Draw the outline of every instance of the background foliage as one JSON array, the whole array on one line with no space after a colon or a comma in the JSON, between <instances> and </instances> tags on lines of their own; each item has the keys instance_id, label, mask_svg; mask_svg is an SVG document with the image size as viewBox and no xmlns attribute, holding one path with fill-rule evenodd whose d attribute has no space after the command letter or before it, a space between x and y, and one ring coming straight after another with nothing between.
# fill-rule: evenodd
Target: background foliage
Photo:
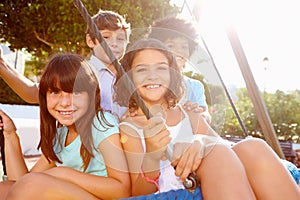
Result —
<instances>
[{"instance_id":1,"label":"background foliage","mask_svg":"<svg viewBox=\"0 0 300 200\"><path fill-rule=\"evenodd\" d=\"M296 143L300 143L300 129L299 131L300 114L299 116L300 108L299 109L300 100L299 91L292 91L288 93L283 92L278 90L274 93L261 93L268 111L276 133L279 140L292 141ZM248 91L244 88L241 88L236 91L237 99L234 103L244 124L245 124L247 130L247 134L256 137L264 138L261 127L260 126L251 101L248 95ZM229 103L221 104L221 106L225 107L225 119L222 121L225 121L224 126L216 123L216 127L221 135L233 135L243 137L245 137L237 118L234 114L233 110ZM214 113L211 109L211 112L216 122L220 121L224 114Z\"/></svg>"},{"instance_id":2,"label":"background foliage","mask_svg":"<svg viewBox=\"0 0 300 200\"><path fill-rule=\"evenodd\" d=\"M4 0L0 2L0 43L6 42L10 44L10 49L14 51L15 49L26 51L32 55L31 60L26 62L25 76L36 75L40 75L47 59L51 55L58 52L72 52L80 54L84 56L88 56L90 52L85 42L85 35L86 25L83 20L78 11L73 4L72 0L58 0L54 1L44 0L20 0L16 1ZM161 18L169 14L179 12L179 8L171 6L167 0L82 0L90 15L97 13L99 9L116 11L125 17L131 24L132 29L136 29L148 27L154 19ZM298 90L290 93L285 93L280 90L275 93L263 93L263 97L275 129L279 139L292 140L300 144L300 132L299 128L300 116L300 99ZM230 105L222 87L214 85L210 85L205 82L203 76L188 71L186 75L204 82L207 100L213 121L213 127L222 135L234 135L243 137L244 135ZM262 132L246 89L242 88L236 91L237 98L234 103L242 119L246 126L248 134L257 137L263 137ZM0 98L0 103L17 104L27 104L12 91L1 78L0 85L1 89Z\"/></svg>"},{"instance_id":3,"label":"background foliage","mask_svg":"<svg viewBox=\"0 0 300 200\"><path fill-rule=\"evenodd\" d=\"M231 96L236 95L235 99L231 97L240 117L246 128L247 133L244 133L238 120L236 115L234 114L233 109L229 102L228 98L225 94L225 90L221 86L213 85L206 83L204 77L199 74L191 72L186 72L185 75L198 80L204 84L205 88L205 93L209 107L209 111L212 117L212 126L220 135L224 136L228 135L232 136L245 137L245 134L265 139L256 115L254 109L253 105L250 99L246 88L237 88ZM278 90L274 93L263 92L262 95L270 117L279 140L292 141L296 143L300 143L300 129L299 125L300 119L300 94L297 90L286 93Z\"/></svg>"},{"instance_id":4,"label":"background foliage","mask_svg":"<svg viewBox=\"0 0 300 200\"><path fill-rule=\"evenodd\" d=\"M39 75L45 63L47 57L52 54L59 52L72 52L87 56L90 52L85 42L85 37L86 25L81 15L74 5L72 0L57 0L53 1L45 0L19 0L17 1L5 0L0 2L0 43L9 42L11 50L22 49L30 53L33 57L33 62L25 64L28 68L34 68L37 75ZM130 22L133 29L136 28L147 27L156 19L161 18L169 14L178 12L179 8L171 6L168 0L153 0L149 1L141 0L83 0L82 2L91 16L97 13L101 7L102 10L112 10L124 16L128 22Z\"/></svg>"}]
</instances>

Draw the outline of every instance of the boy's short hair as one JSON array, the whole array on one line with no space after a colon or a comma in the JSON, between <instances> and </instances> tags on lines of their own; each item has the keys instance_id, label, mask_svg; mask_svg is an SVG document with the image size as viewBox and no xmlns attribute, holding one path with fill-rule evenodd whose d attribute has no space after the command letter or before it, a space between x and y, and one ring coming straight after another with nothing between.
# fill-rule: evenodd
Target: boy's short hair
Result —
<instances>
[{"instance_id":1,"label":"boy's short hair","mask_svg":"<svg viewBox=\"0 0 300 200\"><path fill-rule=\"evenodd\" d=\"M122 29L125 31L127 39L127 41L129 40L130 32L130 23L127 23L124 17L117 13L113 11L107 10L101 10L100 8L99 12L92 17L93 20L98 29L98 30L102 30L107 29L113 31L120 29ZM87 27L86 35L87 34L89 34L93 40L95 37L91 32L91 30Z\"/></svg>"},{"instance_id":2,"label":"boy's short hair","mask_svg":"<svg viewBox=\"0 0 300 200\"><path fill-rule=\"evenodd\" d=\"M178 37L183 37L187 39L189 44L189 49L190 55L194 52L198 43L198 39L199 35L193 22L178 15L174 16L170 16L154 21L150 28L150 33L149 31L148 37L157 39L163 42L164 42L168 39L170 39Z\"/></svg>"}]
</instances>

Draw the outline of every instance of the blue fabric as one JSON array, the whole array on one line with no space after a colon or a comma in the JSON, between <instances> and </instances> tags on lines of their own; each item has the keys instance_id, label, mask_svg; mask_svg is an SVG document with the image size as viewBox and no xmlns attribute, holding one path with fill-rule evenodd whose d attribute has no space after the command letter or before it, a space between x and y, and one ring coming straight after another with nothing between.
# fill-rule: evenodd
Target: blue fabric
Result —
<instances>
[{"instance_id":1,"label":"blue fabric","mask_svg":"<svg viewBox=\"0 0 300 200\"><path fill-rule=\"evenodd\" d=\"M164 192L156 194L152 194L144 196L138 196L134 197L126 198L126 200L202 200L202 195L201 190L198 186L194 192L189 192L189 191L185 189L173 190L167 191L169 192Z\"/></svg>"},{"instance_id":2,"label":"blue fabric","mask_svg":"<svg viewBox=\"0 0 300 200\"><path fill-rule=\"evenodd\" d=\"M126 198L126 200L203 200L201 190L199 187L193 192L189 192L189 191L185 189L173 190L169 190L171 191L156 194L152 194L143 196L138 196L134 197ZM300 170L292 163L288 161L284 160L282 160L282 162L289 171L296 182L298 184L300 180Z\"/></svg>"},{"instance_id":3,"label":"blue fabric","mask_svg":"<svg viewBox=\"0 0 300 200\"><path fill-rule=\"evenodd\" d=\"M292 176L296 182L298 184L299 184L300 178L300 171L293 163L286 160L282 160L282 162L289 171Z\"/></svg>"},{"instance_id":4,"label":"blue fabric","mask_svg":"<svg viewBox=\"0 0 300 200\"><path fill-rule=\"evenodd\" d=\"M206 102L205 90L203 84L198 80L190 78L186 76L184 76L184 80L186 84L186 93L182 99L181 102L185 103L187 100L198 103L198 105L204 107L207 111L208 107L208 106Z\"/></svg>"},{"instance_id":5,"label":"blue fabric","mask_svg":"<svg viewBox=\"0 0 300 200\"><path fill-rule=\"evenodd\" d=\"M94 147L98 149L93 149L94 156L90 161L89 165L85 172L89 174L107 177L107 173L105 164L104 159L100 150L99 149L99 144L110 136L114 134L119 134L118 120L111 114L107 112L104 112L105 119L110 123L113 127L106 126L99 113L99 118L102 122L102 125L95 116L92 128L92 135L94 143ZM80 155L81 142L79 134L74 141L67 146L61 144L65 144L66 136L67 138L68 128L64 126L58 129L58 135L59 139L55 141L54 150L57 156L62 162L62 163L55 162L57 166L65 166L84 172L82 167L83 163L82 159Z\"/></svg>"}]
</instances>

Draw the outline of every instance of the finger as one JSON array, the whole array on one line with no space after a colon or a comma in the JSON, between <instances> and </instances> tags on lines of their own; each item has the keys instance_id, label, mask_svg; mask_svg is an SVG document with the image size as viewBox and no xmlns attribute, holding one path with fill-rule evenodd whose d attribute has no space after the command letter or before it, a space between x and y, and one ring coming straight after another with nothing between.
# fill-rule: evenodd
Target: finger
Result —
<instances>
[{"instance_id":1,"label":"finger","mask_svg":"<svg viewBox=\"0 0 300 200\"><path fill-rule=\"evenodd\" d=\"M204 152L203 144L198 141L195 141L187 150L184 154L188 153L190 157L190 158L187 162L191 163L191 171L196 171L200 164L203 156Z\"/></svg>"},{"instance_id":2,"label":"finger","mask_svg":"<svg viewBox=\"0 0 300 200\"><path fill-rule=\"evenodd\" d=\"M201 106L197 106L196 108L195 106L195 109L192 110L197 113L201 113L205 111L205 109Z\"/></svg>"},{"instance_id":3,"label":"finger","mask_svg":"<svg viewBox=\"0 0 300 200\"><path fill-rule=\"evenodd\" d=\"M192 103L193 104L191 101L187 101L183 104L183 108L187 111L190 111L192 107Z\"/></svg>"},{"instance_id":4,"label":"finger","mask_svg":"<svg viewBox=\"0 0 300 200\"><path fill-rule=\"evenodd\" d=\"M176 164L176 168L175 172L176 176L177 176L181 177L184 171L188 166L187 160L189 160L189 155L187 154L183 155L182 155L179 160L177 166ZM191 170L191 166L190 165L189 169L186 170Z\"/></svg>"},{"instance_id":5,"label":"finger","mask_svg":"<svg viewBox=\"0 0 300 200\"><path fill-rule=\"evenodd\" d=\"M193 110L199 107L198 103L193 102L193 104L192 102L190 106L189 106L191 110Z\"/></svg>"},{"instance_id":6,"label":"finger","mask_svg":"<svg viewBox=\"0 0 300 200\"><path fill-rule=\"evenodd\" d=\"M164 111L162 106L158 104L156 104L152 106L151 107L149 110L149 111L152 115L153 116L160 116L165 119L166 117L166 112Z\"/></svg>"},{"instance_id":7,"label":"finger","mask_svg":"<svg viewBox=\"0 0 300 200\"><path fill-rule=\"evenodd\" d=\"M4 111L0 109L0 115L2 119L2 128L4 131L5 132L9 132L16 131L16 128L12 119L4 112L2 112Z\"/></svg>"},{"instance_id":8,"label":"finger","mask_svg":"<svg viewBox=\"0 0 300 200\"><path fill-rule=\"evenodd\" d=\"M146 150L148 152L154 152L158 151L164 153L166 151L167 147L171 140L171 138L168 131L164 131L166 132L162 132L150 138L145 138L145 142L147 147Z\"/></svg>"},{"instance_id":9,"label":"finger","mask_svg":"<svg viewBox=\"0 0 300 200\"><path fill-rule=\"evenodd\" d=\"M201 162L201 153L202 149L200 148L198 144L192 144L180 143L175 146L174 145L175 156L182 154L180 157L172 160L172 166L176 167L176 175L179 176L182 181L186 179L186 178L191 172L196 171L199 166Z\"/></svg>"},{"instance_id":10,"label":"finger","mask_svg":"<svg viewBox=\"0 0 300 200\"><path fill-rule=\"evenodd\" d=\"M177 164L175 172L176 176L178 176L182 182L188 177L191 172L193 172L192 168L192 164L191 163L193 162L190 162L191 158L190 154L189 156L188 154L187 157L182 157L178 163L178 166Z\"/></svg>"},{"instance_id":11,"label":"finger","mask_svg":"<svg viewBox=\"0 0 300 200\"><path fill-rule=\"evenodd\" d=\"M196 171L199 166L201 162L202 157L201 156L201 148L198 148L198 146L194 144L183 154L187 154L189 155L189 159L186 161L187 165L188 168L190 165L190 172Z\"/></svg>"},{"instance_id":12,"label":"finger","mask_svg":"<svg viewBox=\"0 0 300 200\"><path fill-rule=\"evenodd\" d=\"M2 122L6 121L7 119L10 120L10 118L4 111L0 109L0 115L2 118Z\"/></svg>"},{"instance_id":13,"label":"finger","mask_svg":"<svg viewBox=\"0 0 300 200\"><path fill-rule=\"evenodd\" d=\"M182 182L184 182L188 177L191 172L192 174L192 170L190 165L186 165L183 169L182 173L179 175L181 183ZM189 164L188 162L187 164Z\"/></svg>"},{"instance_id":14,"label":"finger","mask_svg":"<svg viewBox=\"0 0 300 200\"><path fill-rule=\"evenodd\" d=\"M182 149L180 144L179 143L175 143L173 147L172 159L171 162L174 163L174 166L176 166L177 165L182 154ZM175 164L176 163L176 165Z\"/></svg>"},{"instance_id":15,"label":"finger","mask_svg":"<svg viewBox=\"0 0 300 200\"><path fill-rule=\"evenodd\" d=\"M145 127L144 131L145 137L151 137L155 135L160 132L161 132L166 129L165 124L165 120L163 118L159 117L155 116L157 117L152 117L150 120L150 124Z\"/></svg>"},{"instance_id":16,"label":"finger","mask_svg":"<svg viewBox=\"0 0 300 200\"><path fill-rule=\"evenodd\" d=\"M203 158L195 157L194 160L192 168L191 172L192 171L193 172L197 170L199 167L201 163L202 159Z\"/></svg>"},{"instance_id":17,"label":"finger","mask_svg":"<svg viewBox=\"0 0 300 200\"><path fill-rule=\"evenodd\" d=\"M180 158L186 150L190 145L191 144L185 143L175 143L173 149L172 161L174 161L180 159Z\"/></svg>"},{"instance_id":18,"label":"finger","mask_svg":"<svg viewBox=\"0 0 300 200\"><path fill-rule=\"evenodd\" d=\"M145 138L147 144L147 148L149 145L154 146L160 148L164 147L165 149L166 147L170 142L172 138L170 137L170 133L167 131L163 131L158 134L154 135L154 136L149 138Z\"/></svg>"},{"instance_id":19,"label":"finger","mask_svg":"<svg viewBox=\"0 0 300 200\"><path fill-rule=\"evenodd\" d=\"M167 148L167 144L169 143L170 139L166 137L164 138L160 141L158 142L154 142L155 145L153 145L149 144L146 140L147 145L146 143L146 147L147 146L146 150L147 154L151 155L151 157L159 159L159 160L164 159L166 150Z\"/></svg>"},{"instance_id":20,"label":"finger","mask_svg":"<svg viewBox=\"0 0 300 200\"><path fill-rule=\"evenodd\" d=\"M167 131L165 131L162 135L161 140L160 138L160 143L163 144L161 145L165 147L165 151L166 149L168 144L171 142L172 138L170 137L170 133Z\"/></svg>"},{"instance_id":21,"label":"finger","mask_svg":"<svg viewBox=\"0 0 300 200\"><path fill-rule=\"evenodd\" d=\"M180 160L179 157L178 159L172 160L171 164L175 169L178 164Z\"/></svg>"},{"instance_id":22,"label":"finger","mask_svg":"<svg viewBox=\"0 0 300 200\"><path fill-rule=\"evenodd\" d=\"M184 101L183 108L185 107L188 107L192 102L188 100L185 102Z\"/></svg>"},{"instance_id":23,"label":"finger","mask_svg":"<svg viewBox=\"0 0 300 200\"><path fill-rule=\"evenodd\" d=\"M165 153L164 153L161 158L162 162L163 161L167 160L167 157Z\"/></svg>"},{"instance_id":24,"label":"finger","mask_svg":"<svg viewBox=\"0 0 300 200\"><path fill-rule=\"evenodd\" d=\"M138 114L137 110L133 110L135 111L130 111L130 117L134 117L138 115Z\"/></svg>"}]
</instances>

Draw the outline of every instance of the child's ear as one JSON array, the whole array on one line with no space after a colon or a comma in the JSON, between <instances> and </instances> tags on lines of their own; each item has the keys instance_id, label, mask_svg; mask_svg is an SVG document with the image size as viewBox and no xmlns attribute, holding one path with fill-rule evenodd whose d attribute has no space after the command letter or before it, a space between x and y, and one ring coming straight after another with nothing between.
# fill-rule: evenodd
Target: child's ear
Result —
<instances>
[{"instance_id":1,"label":"child's ear","mask_svg":"<svg viewBox=\"0 0 300 200\"><path fill-rule=\"evenodd\" d=\"M94 48L95 44L93 40L88 33L87 35L86 33L86 42L88 46L88 47L93 48Z\"/></svg>"}]
</instances>

